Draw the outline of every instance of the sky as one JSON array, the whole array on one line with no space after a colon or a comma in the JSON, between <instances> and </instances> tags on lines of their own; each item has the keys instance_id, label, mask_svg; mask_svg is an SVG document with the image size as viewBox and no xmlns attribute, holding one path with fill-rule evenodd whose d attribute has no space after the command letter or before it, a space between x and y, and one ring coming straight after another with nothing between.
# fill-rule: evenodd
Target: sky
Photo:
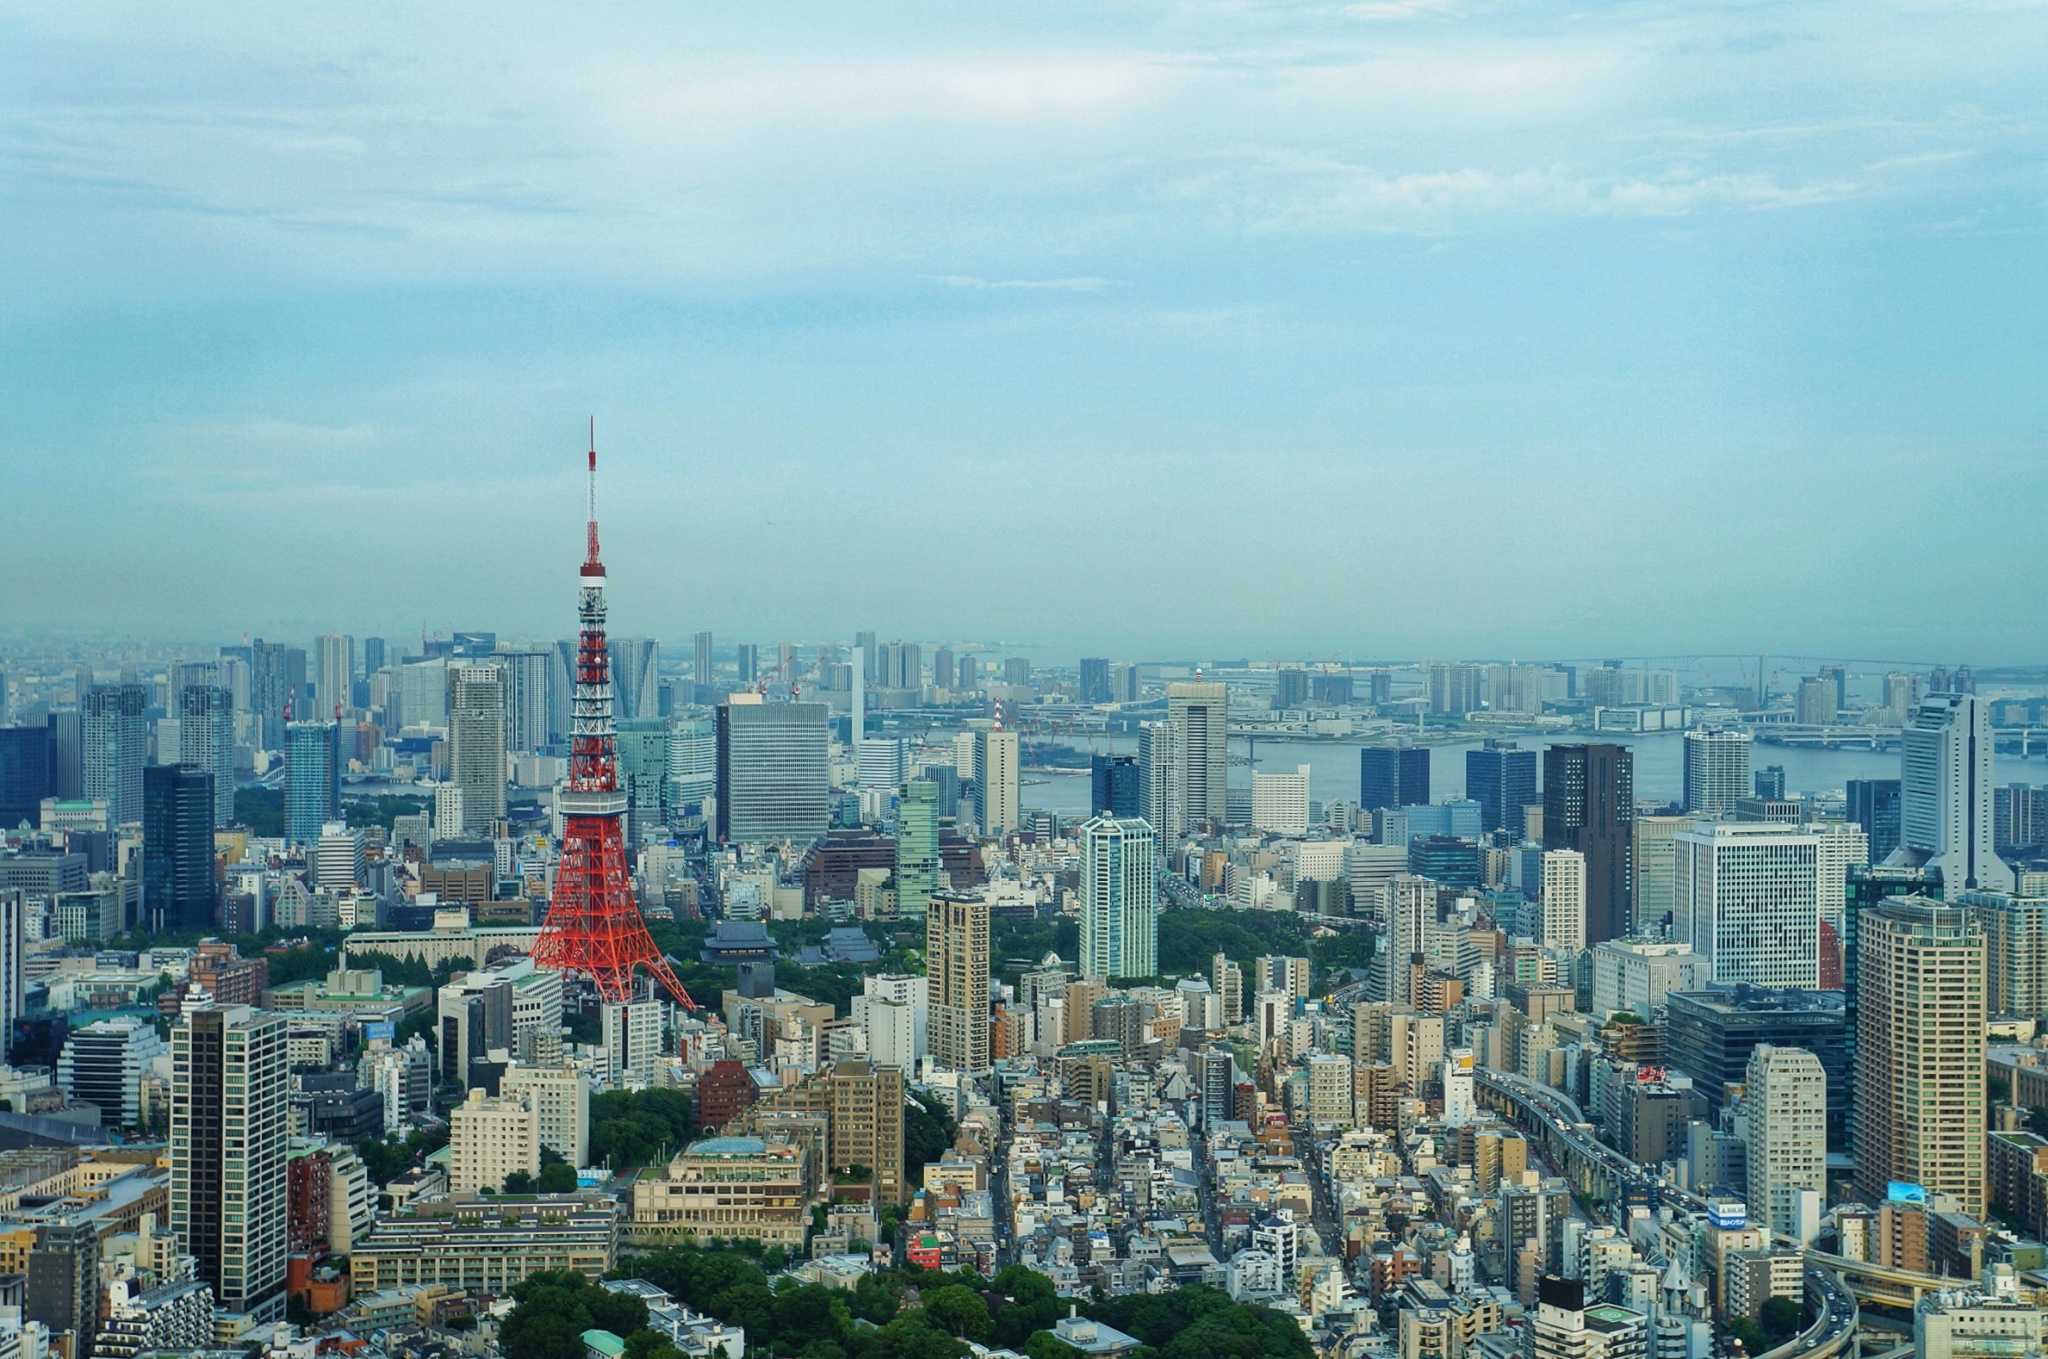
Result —
<instances>
[{"instance_id":1,"label":"sky","mask_svg":"<svg viewBox=\"0 0 2048 1359\"><path fill-rule=\"evenodd\" d=\"M1771 652L1988 664L2038 659L2048 497L2048 6L2023 3L1059 3L756 4L0 6L0 631L207 637L483 628L545 636L572 629L587 419L596 415L615 632L850 642L852 633L1006 641L1057 656L1549 657Z\"/></svg>"}]
</instances>

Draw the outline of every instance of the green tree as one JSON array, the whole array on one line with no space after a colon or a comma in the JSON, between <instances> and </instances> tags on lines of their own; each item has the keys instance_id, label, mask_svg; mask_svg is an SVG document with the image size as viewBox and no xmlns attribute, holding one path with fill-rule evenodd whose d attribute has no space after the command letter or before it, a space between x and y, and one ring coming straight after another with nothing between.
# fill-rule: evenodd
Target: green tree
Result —
<instances>
[{"instance_id":1,"label":"green tree","mask_svg":"<svg viewBox=\"0 0 2048 1359\"><path fill-rule=\"evenodd\" d=\"M1023 1352L1031 1359L1086 1359L1084 1352L1061 1340L1051 1330L1041 1330L1031 1336L1023 1347Z\"/></svg>"},{"instance_id":2,"label":"green tree","mask_svg":"<svg viewBox=\"0 0 2048 1359\"><path fill-rule=\"evenodd\" d=\"M953 1142L957 1125L950 1111L935 1098L922 1092L912 1092L912 1098L906 1105L904 1121L904 1171L906 1182L922 1183L923 1165L939 1160Z\"/></svg>"},{"instance_id":3,"label":"green tree","mask_svg":"<svg viewBox=\"0 0 2048 1359\"><path fill-rule=\"evenodd\" d=\"M1775 1340L1782 1341L1798 1333L1806 1325L1806 1311L1799 1302L1789 1297L1773 1297L1766 1300L1760 1311L1759 1322L1764 1332Z\"/></svg>"},{"instance_id":4,"label":"green tree","mask_svg":"<svg viewBox=\"0 0 2048 1359\"><path fill-rule=\"evenodd\" d=\"M978 1340L987 1335L990 1322L988 1308L980 1295L966 1286L953 1284L931 1290L923 1295L925 1313L930 1324L960 1338Z\"/></svg>"}]
</instances>

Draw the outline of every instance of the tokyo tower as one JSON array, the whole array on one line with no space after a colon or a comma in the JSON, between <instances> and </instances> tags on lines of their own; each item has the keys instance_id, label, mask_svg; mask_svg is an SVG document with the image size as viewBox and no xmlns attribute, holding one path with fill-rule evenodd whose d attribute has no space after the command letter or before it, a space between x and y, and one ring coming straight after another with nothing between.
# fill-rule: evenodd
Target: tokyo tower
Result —
<instances>
[{"instance_id":1,"label":"tokyo tower","mask_svg":"<svg viewBox=\"0 0 2048 1359\"><path fill-rule=\"evenodd\" d=\"M635 903L628 870L623 825L628 800L618 786L614 742L614 719L605 624L606 571L600 560L595 498L597 460L593 423L589 463L589 500L586 559L580 570L579 610L580 626L572 717L571 765L568 781L557 797L565 828L550 907L532 955L537 966L587 975L606 1002L631 999L634 967L642 964L687 1009L697 1008L658 950Z\"/></svg>"}]
</instances>

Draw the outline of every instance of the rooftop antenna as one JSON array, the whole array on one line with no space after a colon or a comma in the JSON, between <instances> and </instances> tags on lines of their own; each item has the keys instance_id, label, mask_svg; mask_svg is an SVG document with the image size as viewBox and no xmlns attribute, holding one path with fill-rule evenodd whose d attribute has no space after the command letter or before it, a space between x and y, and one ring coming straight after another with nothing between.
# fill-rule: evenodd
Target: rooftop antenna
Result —
<instances>
[{"instance_id":1,"label":"rooftop antenna","mask_svg":"<svg viewBox=\"0 0 2048 1359\"><path fill-rule=\"evenodd\" d=\"M593 415L590 419L590 445L588 457L587 550L585 574L601 574L599 539L596 509L596 489L597 457L594 431L595 421ZM591 567L599 567L598 571L592 572Z\"/></svg>"}]
</instances>

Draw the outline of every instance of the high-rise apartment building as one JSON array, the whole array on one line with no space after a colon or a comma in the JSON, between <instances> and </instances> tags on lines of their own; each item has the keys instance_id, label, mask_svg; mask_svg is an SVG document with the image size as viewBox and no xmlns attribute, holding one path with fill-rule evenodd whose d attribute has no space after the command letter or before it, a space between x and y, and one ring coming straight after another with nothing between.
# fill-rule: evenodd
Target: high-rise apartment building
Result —
<instances>
[{"instance_id":1,"label":"high-rise apartment building","mask_svg":"<svg viewBox=\"0 0 2048 1359\"><path fill-rule=\"evenodd\" d=\"M950 647L940 647L934 653L932 665L932 683L937 688L949 691L955 688L957 677L955 663L955 654Z\"/></svg>"},{"instance_id":2,"label":"high-rise apartment building","mask_svg":"<svg viewBox=\"0 0 2048 1359\"><path fill-rule=\"evenodd\" d=\"M1683 737L1683 810L1690 814L1713 816L1731 813L1737 800L1752 795L1750 767L1753 739L1747 732L1718 729L1686 730Z\"/></svg>"},{"instance_id":3,"label":"high-rise apartment building","mask_svg":"<svg viewBox=\"0 0 2048 1359\"><path fill-rule=\"evenodd\" d=\"M212 814L213 829L219 829L235 823L235 750L234 713L229 691L223 686L211 684L185 684L178 700L181 717L180 762L203 770L212 776L215 803Z\"/></svg>"},{"instance_id":4,"label":"high-rise apartment building","mask_svg":"<svg viewBox=\"0 0 2048 1359\"><path fill-rule=\"evenodd\" d=\"M238 1006L188 1006L172 1035L170 1226L184 1252L197 1258L196 1278L211 1285L220 1308L270 1322L284 1319L287 1251L288 1025L287 1017Z\"/></svg>"},{"instance_id":5,"label":"high-rise apartment building","mask_svg":"<svg viewBox=\"0 0 2048 1359\"><path fill-rule=\"evenodd\" d=\"M516 1095L490 1096L481 1088L469 1090L467 1098L449 1113L449 1188L455 1192L501 1191L509 1174L538 1175L540 1167L539 1123L529 1098Z\"/></svg>"},{"instance_id":6,"label":"high-rise apartment building","mask_svg":"<svg viewBox=\"0 0 2048 1359\"><path fill-rule=\"evenodd\" d=\"M1985 1209L1986 1070L1985 1065L1985 939L1972 911L1919 896L1888 898L1856 912L1858 937L1854 1152L1857 1192L1869 1203L1885 1202L1890 1182L1905 1182L1957 1197L1963 1212L1980 1217Z\"/></svg>"},{"instance_id":7,"label":"high-rise apartment building","mask_svg":"<svg viewBox=\"0 0 2048 1359\"><path fill-rule=\"evenodd\" d=\"M1223 1026L1234 1025L1241 1022L1244 1014L1244 981L1241 966L1228 958L1226 954L1219 952L1212 956L1210 980L1212 989L1217 998Z\"/></svg>"},{"instance_id":8,"label":"high-rise apartment building","mask_svg":"<svg viewBox=\"0 0 2048 1359\"><path fill-rule=\"evenodd\" d=\"M353 706L353 682L355 670L355 643L352 637L341 634L324 634L316 638L311 657L311 678L313 686L313 710L308 716L335 716L343 714Z\"/></svg>"},{"instance_id":9,"label":"high-rise apartment building","mask_svg":"<svg viewBox=\"0 0 2048 1359\"><path fill-rule=\"evenodd\" d=\"M1226 685L1217 682L1187 681L1167 685L1169 723L1172 729L1182 793L1180 801L1187 823L1175 831L1203 823L1221 825L1227 820L1228 722Z\"/></svg>"},{"instance_id":10,"label":"high-rise apartment building","mask_svg":"<svg viewBox=\"0 0 2048 1359\"><path fill-rule=\"evenodd\" d=\"M1092 704L1106 703L1112 701L1108 658L1083 658L1079 661L1079 697L1082 702Z\"/></svg>"},{"instance_id":11,"label":"high-rise apartment building","mask_svg":"<svg viewBox=\"0 0 2048 1359\"><path fill-rule=\"evenodd\" d=\"M566 739L565 725L558 718L555 690L556 662L552 650L537 649L500 652L492 661L504 668L505 704L504 741L507 751L523 753L535 751ZM561 715L566 715L567 704L560 704Z\"/></svg>"},{"instance_id":12,"label":"high-rise apartment building","mask_svg":"<svg viewBox=\"0 0 2048 1359\"><path fill-rule=\"evenodd\" d=\"M560 1065L514 1065L506 1070L500 1080L500 1094L524 1100L533 1112L540 1147L556 1152L572 1167L581 1168L588 1165L590 1078L582 1068L564 1063Z\"/></svg>"},{"instance_id":13,"label":"high-rise apartment building","mask_svg":"<svg viewBox=\"0 0 2048 1359\"><path fill-rule=\"evenodd\" d=\"M1480 709L1482 684L1485 672L1481 666L1456 663L1435 663L1427 667L1427 690L1431 714L1443 716L1461 716Z\"/></svg>"},{"instance_id":14,"label":"high-rise apartment building","mask_svg":"<svg viewBox=\"0 0 2048 1359\"><path fill-rule=\"evenodd\" d=\"M1541 888L1538 942L1547 948L1578 950L1586 948L1586 863L1584 855L1575 850L1547 850L1541 858Z\"/></svg>"},{"instance_id":15,"label":"high-rise apartment building","mask_svg":"<svg viewBox=\"0 0 2048 1359\"><path fill-rule=\"evenodd\" d=\"M1383 809L1429 804L1431 787L1431 751L1425 747L1368 747L1361 748L1360 811L1369 813Z\"/></svg>"},{"instance_id":16,"label":"high-rise apartment building","mask_svg":"<svg viewBox=\"0 0 2048 1359\"><path fill-rule=\"evenodd\" d=\"M695 693L696 701L701 704L708 704L714 701L713 684L713 633L709 631L699 631L694 634L693 665L692 679L696 688Z\"/></svg>"},{"instance_id":17,"label":"high-rise apartment building","mask_svg":"<svg viewBox=\"0 0 2048 1359\"><path fill-rule=\"evenodd\" d=\"M82 701L84 798L107 802L110 822L116 826L140 821L142 814L142 773L148 757L148 687L138 684L118 684L89 688Z\"/></svg>"},{"instance_id":18,"label":"high-rise apartment building","mask_svg":"<svg viewBox=\"0 0 2048 1359\"><path fill-rule=\"evenodd\" d=\"M2011 868L1995 853L1993 802L1993 742L1988 705L1971 694L1935 694L1915 706L1902 732L1902 767L1900 801L1900 844L1892 859L1912 866L1939 868L1951 893L1963 890L2012 891L2015 885Z\"/></svg>"},{"instance_id":19,"label":"high-rise apartment building","mask_svg":"<svg viewBox=\"0 0 2048 1359\"><path fill-rule=\"evenodd\" d=\"M1139 729L1139 764L1141 775L1142 814L1159 836L1176 840L1185 832L1187 823L1183 797L1185 792L1172 726L1162 723L1148 723Z\"/></svg>"},{"instance_id":20,"label":"high-rise apartment building","mask_svg":"<svg viewBox=\"0 0 2048 1359\"><path fill-rule=\"evenodd\" d=\"M894 869L899 919L915 922L924 919L938 881L941 866L938 845L938 787L932 782L920 779L903 784L897 811Z\"/></svg>"},{"instance_id":21,"label":"high-rise apartment building","mask_svg":"<svg viewBox=\"0 0 2048 1359\"><path fill-rule=\"evenodd\" d=\"M1533 749L1521 749L1515 742L1487 739L1481 748L1466 751L1466 798L1479 804L1482 833L1504 830L1519 839L1524 834L1526 809L1538 801L1537 754Z\"/></svg>"},{"instance_id":22,"label":"high-rise apartment building","mask_svg":"<svg viewBox=\"0 0 2048 1359\"><path fill-rule=\"evenodd\" d=\"M726 843L809 843L823 836L829 824L829 741L823 704L742 702L755 696L742 694L717 708L717 838Z\"/></svg>"},{"instance_id":23,"label":"high-rise apartment building","mask_svg":"<svg viewBox=\"0 0 2048 1359\"><path fill-rule=\"evenodd\" d=\"M1833 677L1816 677L1802 679L1796 696L1795 717L1799 724L1821 726L1831 725L1836 721L1838 704L1838 685Z\"/></svg>"},{"instance_id":24,"label":"high-rise apartment building","mask_svg":"<svg viewBox=\"0 0 2048 1359\"><path fill-rule=\"evenodd\" d=\"M217 914L214 869L214 787L211 773L190 765L153 765L144 769L143 853L144 857L143 917L152 933L206 931L215 927Z\"/></svg>"},{"instance_id":25,"label":"high-rise apartment building","mask_svg":"<svg viewBox=\"0 0 2048 1359\"><path fill-rule=\"evenodd\" d=\"M307 716L305 710L310 704L310 696L306 694L307 656L303 649L256 639L249 647L250 685L249 710L260 719L262 749L283 750L286 744L287 707L296 715Z\"/></svg>"},{"instance_id":26,"label":"high-rise apartment building","mask_svg":"<svg viewBox=\"0 0 2048 1359\"><path fill-rule=\"evenodd\" d=\"M1150 825L1143 819L1099 817L1086 822L1075 831L1081 850L1080 885L1081 905L1079 967L1084 976L1114 978L1156 975L1159 903L1154 836Z\"/></svg>"},{"instance_id":27,"label":"high-rise apartment building","mask_svg":"<svg viewBox=\"0 0 2048 1359\"><path fill-rule=\"evenodd\" d=\"M930 1055L939 1065L954 1070L980 1073L990 1068L989 984L990 971L989 906L985 898L941 892L932 899L926 915L927 946L926 965L930 1013Z\"/></svg>"},{"instance_id":28,"label":"high-rise apartment building","mask_svg":"<svg viewBox=\"0 0 2048 1359\"><path fill-rule=\"evenodd\" d=\"M462 791L462 834L479 835L505 816L506 740L506 669L498 663L451 664L447 672L448 694L448 781Z\"/></svg>"},{"instance_id":29,"label":"high-rise apartment building","mask_svg":"<svg viewBox=\"0 0 2048 1359\"><path fill-rule=\"evenodd\" d=\"M1827 1075L1817 1056L1800 1048L1761 1044L1753 1050L1746 1070L1744 1104L1748 1202L1755 1221L1772 1231L1804 1239L1826 1200ZM1813 1195L1803 1212L1801 1194Z\"/></svg>"},{"instance_id":30,"label":"high-rise apartment building","mask_svg":"<svg viewBox=\"0 0 2048 1359\"><path fill-rule=\"evenodd\" d=\"M974 737L974 800L978 833L985 838L999 838L1016 829L1019 823L1020 752L1018 732L998 727L975 732Z\"/></svg>"},{"instance_id":31,"label":"high-rise apartment building","mask_svg":"<svg viewBox=\"0 0 2048 1359\"><path fill-rule=\"evenodd\" d=\"M312 844L325 824L341 818L340 797L341 756L338 725L332 721L290 722L285 734L285 833L288 844Z\"/></svg>"},{"instance_id":32,"label":"high-rise apartment building","mask_svg":"<svg viewBox=\"0 0 2048 1359\"><path fill-rule=\"evenodd\" d=\"M904 1108L908 1097L904 1072L898 1068L878 1065L862 1057L838 1061L826 1077L829 1093L828 1169L836 1176L859 1166L871 1169L876 1202L899 1205L908 1201L908 1186L904 1172Z\"/></svg>"},{"instance_id":33,"label":"high-rise apartment building","mask_svg":"<svg viewBox=\"0 0 2048 1359\"><path fill-rule=\"evenodd\" d=\"M1542 842L1545 849L1575 849L1586 860L1586 942L1590 944L1627 935L1632 919L1634 798L1632 753L1628 747L1614 744L1571 744L1547 746L1543 761L1544 772Z\"/></svg>"},{"instance_id":34,"label":"high-rise apartment building","mask_svg":"<svg viewBox=\"0 0 2048 1359\"><path fill-rule=\"evenodd\" d=\"M1986 892L1965 892L1957 895L1956 904L1974 911L1987 941L1987 1010L1995 1016L2048 1017L2048 898Z\"/></svg>"}]
</instances>

